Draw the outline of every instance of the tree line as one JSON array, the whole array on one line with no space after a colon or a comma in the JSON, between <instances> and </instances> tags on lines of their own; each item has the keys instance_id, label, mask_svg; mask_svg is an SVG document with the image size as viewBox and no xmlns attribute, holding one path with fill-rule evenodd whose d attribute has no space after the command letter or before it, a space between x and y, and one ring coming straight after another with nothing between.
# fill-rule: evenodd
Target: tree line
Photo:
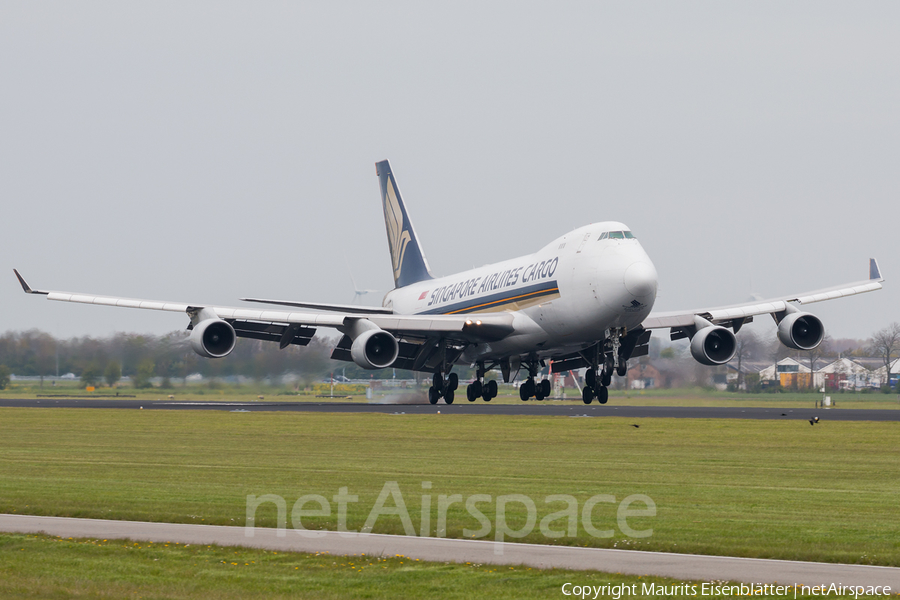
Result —
<instances>
[{"instance_id":1,"label":"tree line","mask_svg":"<svg viewBox=\"0 0 900 600\"><path fill-rule=\"evenodd\" d=\"M152 378L161 378L164 383L182 381L191 374L199 373L207 379L239 375L261 380L290 373L297 375L303 385L325 378L332 372L352 379L413 378L414 374L407 371L388 369L368 372L351 362L333 361L330 356L335 340L316 336L308 346L290 346L281 351L275 343L239 338L232 354L225 358L212 360L200 357L190 348L188 331L177 331L158 336L132 333L118 333L105 338L83 337L60 339L40 330L0 334L0 388L9 375L50 377L72 373L86 383L113 383L127 375L137 387L148 387ZM752 331L744 330L737 336L738 350L733 363L740 371L741 362L762 359L776 361L787 356L795 356L815 370L823 359L835 358L839 355L878 357L886 367L900 355L900 324L893 323L877 332L868 340L833 340L828 336L821 346L809 352L797 352L787 348L775 340L763 341ZM682 354L673 347L663 348L655 339L651 347L651 358L673 359ZM678 370L687 373L707 370L685 357ZM468 369L458 369L461 378L468 375ZM698 380L704 376L698 372L694 375Z\"/></svg>"},{"instance_id":2,"label":"tree line","mask_svg":"<svg viewBox=\"0 0 900 600\"><path fill-rule=\"evenodd\" d=\"M259 379L279 376L288 373L296 374L304 384L325 377L330 370L341 369L347 364L329 359L334 341L315 338L305 347L292 345L280 351L277 344L239 338L232 354L225 358L213 360L200 357L190 347L189 332L179 331L159 336L129 333L118 333L105 338L81 337L58 339L44 331L30 330L22 332L7 332L0 336L0 370L19 376L55 377L71 373L89 384L118 381L122 376L129 376L137 387L147 387L151 378L162 378L163 382L184 381L189 375L197 373L209 378L239 375ZM348 377L356 373L349 369Z\"/></svg>"}]
</instances>

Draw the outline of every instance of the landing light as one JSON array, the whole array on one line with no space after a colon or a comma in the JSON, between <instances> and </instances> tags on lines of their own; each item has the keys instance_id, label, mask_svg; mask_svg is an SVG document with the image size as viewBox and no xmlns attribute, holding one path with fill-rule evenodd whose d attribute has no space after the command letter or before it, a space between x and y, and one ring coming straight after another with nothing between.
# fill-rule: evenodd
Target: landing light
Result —
<instances>
[{"instance_id":1,"label":"landing light","mask_svg":"<svg viewBox=\"0 0 900 600\"><path fill-rule=\"evenodd\" d=\"M472 321L471 320L467 320L466 323L466 325L472 325Z\"/></svg>"},{"instance_id":2,"label":"landing light","mask_svg":"<svg viewBox=\"0 0 900 600\"><path fill-rule=\"evenodd\" d=\"M482 323L482 321L478 320L477 322L476 320L476 325L481 325Z\"/></svg>"}]
</instances>

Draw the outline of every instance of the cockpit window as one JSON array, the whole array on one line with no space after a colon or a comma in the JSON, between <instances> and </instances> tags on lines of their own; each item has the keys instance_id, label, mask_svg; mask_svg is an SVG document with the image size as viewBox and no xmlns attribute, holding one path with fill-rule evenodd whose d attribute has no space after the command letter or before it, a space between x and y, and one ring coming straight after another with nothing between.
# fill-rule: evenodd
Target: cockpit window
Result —
<instances>
[{"instance_id":1,"label":"cockpit window","mask_svg":"<svg viewBox=\"0 0 900 600\"><path fill-rule=\"evenodd\" d=\"M614 231L610 232L604 232L599 236L598 241L609 239L635 239L635 237L631 231Z\"/></svg>"}]
</instances>

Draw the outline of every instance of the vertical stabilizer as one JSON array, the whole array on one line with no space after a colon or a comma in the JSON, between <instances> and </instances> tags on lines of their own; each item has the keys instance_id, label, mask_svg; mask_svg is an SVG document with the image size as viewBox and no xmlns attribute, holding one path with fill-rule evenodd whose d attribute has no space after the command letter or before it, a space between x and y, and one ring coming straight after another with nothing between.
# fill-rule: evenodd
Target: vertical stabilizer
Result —
<instances>
[{"instance_id":1,"label":"vertical stabilizer","mask_svg":"<svg viewBox=\"0 0 900 600\"><path fill-rule=\"evenodd\" d=\"M411 221L404 205L388 160L376 163L376 171L378 176L383 205L387 234L391 256L395 287L403 287L421 281L433 278L416 235Z\"/></svg>"}]
</instances>

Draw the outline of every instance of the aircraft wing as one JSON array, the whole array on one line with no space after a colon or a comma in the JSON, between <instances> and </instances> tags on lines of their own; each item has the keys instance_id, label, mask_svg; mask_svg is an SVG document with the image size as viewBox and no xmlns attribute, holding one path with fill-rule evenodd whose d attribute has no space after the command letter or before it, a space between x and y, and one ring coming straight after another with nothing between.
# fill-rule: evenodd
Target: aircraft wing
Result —
<instances>
[{"instance_id":1,"label":"aircraft wing","mask_svg":"<svg viewBox=\"0 0 900 600\"><path fill-rule=\"evenodd\" d=\"M238 336L280 342L283 348L290 344L306 345L311 339L316 327L329 327L343 332L350 329L356 321L365 320L388 332L417 341L443 339L459 343L479 343L499 340L513 332L512 316L508 314L479 315L475 318L461 315L400 315L374 312L370 314L347 311L343 313L333 310L323 313L252 309L211 305L200 303L187 303L91 295L67 292L34 290L30 287L18 271L14 271L23 289L28 294L44 295L50 300L88 304L183 313L192 318L204 311L230 323Z\"/></svg>"},{"instance_id":2,"label":"aircraft wing","mask_svg":"<svg viewBox=\"0 0 900 600\"><path fill-rule=\"evenodd\" d=\"M652 312L642 324L645 329L673 327L672 338L686 337L675 333L678 328L694 326L696 315L718 325L730 326L736 331L745 323L750 322L755 315L784 313L791 302L802 305L854 295L881 289L883 280L876 258L870 259L869 279L815 291L772 299L712 308L703 308L684 311Z\"/></svg>"}]
</instances>

